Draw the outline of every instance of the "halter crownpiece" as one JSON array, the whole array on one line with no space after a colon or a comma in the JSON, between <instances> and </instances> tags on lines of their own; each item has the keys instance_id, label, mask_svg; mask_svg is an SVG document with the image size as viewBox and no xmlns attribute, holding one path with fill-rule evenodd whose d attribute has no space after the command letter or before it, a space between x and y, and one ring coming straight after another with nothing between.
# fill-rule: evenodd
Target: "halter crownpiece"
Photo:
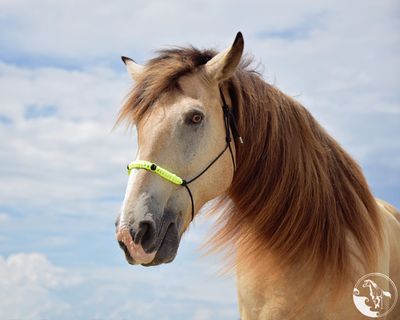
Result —
<instances>
[{"instance_id":1,"label":"halter crownpiece","mask_svg":"<svg viewBox=\"0 0 400 320\"><path fill-rule=\"evenodd\" d=\"M204 174L225 152L228 148L229 149L234 169L235 172L236 168L235 158L231 146L231 130L234 139L238 139L241 144L243 144L243 140L240 135L237 127L235 119L226 102L222 91L220 87L220 92L223 105L222 105L224 120L224 124L226 132L226 146L201 172L191 179L187 181L170 171L157 165L157 164L144 160L138 160L134 161L127 165L128 176L133 169L143 169L157 174L161 177L170 182L174 184L184 186L188 192L189 196L191 200L192 216L192 221L194 217L194 202L192 194L188 184L194 181Z\"/></svg>"}]
</instances>

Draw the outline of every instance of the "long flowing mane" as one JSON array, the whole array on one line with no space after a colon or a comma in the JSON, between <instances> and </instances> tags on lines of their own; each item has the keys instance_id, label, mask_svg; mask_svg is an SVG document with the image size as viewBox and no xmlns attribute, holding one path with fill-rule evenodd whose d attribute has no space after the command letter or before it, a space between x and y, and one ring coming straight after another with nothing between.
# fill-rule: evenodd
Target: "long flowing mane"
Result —
<instances>
[{"instance_id":1,"label":"long flowing mane","mask_svg":"<svg viewBox=\"0 0 400 320\"><path fill-rule=\"evenodd\" d=\"M217 231L212 241L213 248L218 249L240 245L246 253L244 262L255 265L265 251L272 252L282 267L293 265L301 261L304 267L311 272L315 271L316 283L328 274L332 283L340 283L352 273L352 251L348 244L350 238L362 254L356 258L368 269L377 263L378 244L381 240L381 222L378 215L376 204L360 168L342 147L323 129L303 106L274 87L266 83L257 72L248 69L249 62L243 62L232 78L223 83L228 89L240 132L245 141L243 145L236 145L237 168L231 188L219 199L217 206L225 209L217 223ZM179 48L161 51L159 55L146 64L144 73L130 93L120 113L119 121L126 119L133 120L144 114L159 96L171 90L179 90L177 81L181 75L196 71L216 54L211 50L201 51L194 48Z\"/></svg>"},{"instance_id":2,"label":"long flowing mane","mask_svg":"<svg viewBox=\"0 0 400 320\"><path fill-rule=\"evenodd\" d=\"M373 269L377 262L378 246L381 240L381 221L378 214L376 202L369 189L360 167L338 143L325 131L302 105L263 80L257 73L240 69L228 84L234 107L237 111L240 131L247 143L237 146L237 171L232 184L226 195L220 200L219 205L225 204L226 209L218 221L220 228L213 239L215 247L222 248L227 241L242 246L248 265L256 266L266 250L271 251L281 267L302 265L306 271L315 273L315 286L328 274L331 282L339 286L352 275L353 257L367 269ZM349 247L349 239L353 242L357 249Z\"/></svg>"}]
</instances>

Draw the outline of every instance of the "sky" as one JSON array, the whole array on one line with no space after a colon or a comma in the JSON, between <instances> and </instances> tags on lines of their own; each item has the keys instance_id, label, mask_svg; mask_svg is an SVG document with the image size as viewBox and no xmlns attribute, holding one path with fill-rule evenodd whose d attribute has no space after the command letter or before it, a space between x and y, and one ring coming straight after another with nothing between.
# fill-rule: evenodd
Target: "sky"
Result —
<instances>
[{"instance_id":1,"label":"sky","mask_svg":"<svg viewBox=\"0 0 400 320\"><path fill-rule=\"evenodd\" d=\"M135 130L112 129L121 103L133 84L120 59L122 54L142 63L154 56L155 50L173 45L190 45L221 50L230 45L239 30L245 37L245 52L253 56L265 80L303 103L333 137L337 139L362 167L372 190L376 196L400 207L400 5L397 0L330 1L292 0L272 1L192 1L174 0L170 1L18 0L0 0L0 318L8 320L81 319L91 320L164 319L239 319L234 275L219 275L223 262L219 256L205 256L200 248L213 224L201 213L182 240L177 258L170 264L150 268L128 266L115 240L114 220L122 201L127 181L126 164L132 160L137 148Z\"/></svg>"}]
</instances>

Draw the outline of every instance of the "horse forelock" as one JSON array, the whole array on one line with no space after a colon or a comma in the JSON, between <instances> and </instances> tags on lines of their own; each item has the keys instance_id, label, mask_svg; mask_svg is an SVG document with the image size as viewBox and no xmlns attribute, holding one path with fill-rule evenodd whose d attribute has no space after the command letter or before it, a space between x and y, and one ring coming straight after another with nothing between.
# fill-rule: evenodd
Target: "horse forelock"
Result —
<instances>
[{"instance_id":1,"label":"horse forelock","mask_svg":"<svg viewBox=\"0 0 400 320\"><path fill-rule=\"evenodd\" d=\"M132 124L137 120L141 118L162 95L167 94L172 91L179 90L178 80L184 75L196 71L199 66L203 65L213 57L217 53L213 50L200 50L193 47L185 48L177 48L167 49L158 51L158 56L148 61L145 66L143 74L138 79L125 100L118 117L117 123L127 120L128 124Z\"/></svg>"},{"instance_id":2,"label":"horse forelock","mask_svg":"<svg viewBox=\"0 0 400 320\"><path fill-rule=\"evenodd\" d=\"M194 47L177 47L174 48L157 51L158 55L146 63L143 74L137 79L134 85L128 94L121 108L116 124L126 121L130 125L141 118L162 95L181 90L177 81L183 76L198 71L200 67L204 65L217 54L217 51L210 49L201 50ZM248 69L252 62L251 57L243 57L238 69L239 71Z\"/></svg>"}]
</instances>

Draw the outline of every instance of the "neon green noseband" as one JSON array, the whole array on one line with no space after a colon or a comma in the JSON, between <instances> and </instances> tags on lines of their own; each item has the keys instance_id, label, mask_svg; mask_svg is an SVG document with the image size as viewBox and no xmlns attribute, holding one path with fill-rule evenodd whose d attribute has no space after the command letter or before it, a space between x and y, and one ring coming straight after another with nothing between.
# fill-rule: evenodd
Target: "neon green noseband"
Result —
<instances>
[{"instance_id":1,"label":"neon green noseband","mask_svg":"<svg viewBox=\"0 0 400 320\"><path fill-rule=\"evenodd\" d=\"M161 167L149 161L142 160L138 160L130 163L127 167L128 171L128 175L129 175L132 169L144 169L148 171L153 172L157 174L161 177L170 182L177 185L182 185L184 184L184 180L178 176L168 170Z\"/></svg>"}]
</instances>

